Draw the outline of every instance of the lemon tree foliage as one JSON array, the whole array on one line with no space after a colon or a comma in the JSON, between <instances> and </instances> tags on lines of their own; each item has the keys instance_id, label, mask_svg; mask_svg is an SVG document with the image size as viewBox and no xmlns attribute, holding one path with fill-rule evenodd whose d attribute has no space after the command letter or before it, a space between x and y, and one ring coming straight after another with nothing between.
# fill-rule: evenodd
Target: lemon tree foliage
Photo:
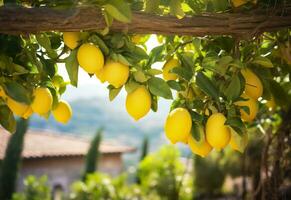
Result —
<instances>
[{"instance_id":1,"label":"lemon tree foliage","mask_svg":"<svg viewBox=\"0 0 291 200\"><path fill-rule=\"evenodd\" d=\"M19 35L18 36L0 34L0 123L3 127L11 132L15 131L15 116L26 118L35 113L47 119L52 112L53 117L60 123L67 123L72 115L72 110L69 104L61 98L68 84L78 87L78 71L80 67L87 72L89 77L99 79L101 83L107 84L110 102L114 100L121 90L125 89L127 93L125 105L127 111L132 118L139 120L148 114L150 110L158 112L158 100L162 98L173 101L165 125L165 134L172 143L182 142L189 146L194 153L203 157L208 155L212 149L221 150L229 144L234 150L243 151L247 143L248 137L247 133L248 128L257 126L267 128L274 122L280 121L280 111L289 109L291 100L291 52L290 29L282 30L272 33L264 33L246 41L230 36L210 36L198 37L171 35L167 36L157 35L158 45L149 52L145 44L150 35L131 34L124 32L115 33L110 31L110 26L114 20L124 23L132 22L132 11L139 11L161 15L171 15L181 18L187 15L193 15L204 12L247 12L255 7L269 7L273 5L267 0L252 1L248 0L211 0L207 1L195 0L165 0L161 1L145 0L108 0L98 1L90 0L47 1L35 0L33 1L16 1L20 4L33 7L53 7L57 9L67 9L78 6L89 5L102 10L107 26L104 30L69 32L46 32L35 34ZM58 73L59 67L65 67L71 82L66 82ZM161 63L162 68L154 67L156 63ZM9 4L15 1L3 1Z\"/></svg>"}]
</instances>

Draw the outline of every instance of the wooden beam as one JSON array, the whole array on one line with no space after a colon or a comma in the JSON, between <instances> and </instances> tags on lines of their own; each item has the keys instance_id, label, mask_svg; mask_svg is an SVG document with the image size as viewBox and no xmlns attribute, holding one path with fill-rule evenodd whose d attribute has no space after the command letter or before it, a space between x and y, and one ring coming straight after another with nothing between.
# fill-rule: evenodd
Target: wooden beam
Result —
<instances>
[{"instance_id":1,"label":"wooden beam","mask_svg":"<svg viewBox=\"0 0 291 200\"><path fill-rule=\"evenodd\" d=\"M242 37L251 36L255 34L267 31L268 32L291 27L291 6L279 11L264 11L249 13L229 13L225 14L221 13L205 14L186 17L180 19L170 16L160 16L149 14L142 12L134 12L131 23L127 24L118 22L116 19L110 29L116 32L124 31L128 33L147 34L151 33L169 35L190 35L194 36L217 35L234 35ZM34 33L46 31L85 31L100 30L106 27L101 11L99 9L90 7L83 7L66 10L61 10L50 8L34 8L12 7L0 7L0 32L8 34L21 34Z\"/></svg>"}]
</instances>

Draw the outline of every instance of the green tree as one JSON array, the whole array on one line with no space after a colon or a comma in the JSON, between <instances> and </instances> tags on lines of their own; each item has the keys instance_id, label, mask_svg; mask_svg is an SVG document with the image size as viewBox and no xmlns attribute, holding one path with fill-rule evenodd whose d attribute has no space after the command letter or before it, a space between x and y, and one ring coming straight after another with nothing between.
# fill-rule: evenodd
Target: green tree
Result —
<instances>
[{"instance_id":1,"label":"green tree","mask_svg":"<svg viewBox=\"0 0 291 200\"><path fill-rule=\"evenodd\" d=\"M24 136L27 130L28 126L28 120L21 119L17 122L17 126L16 131L11 137L8 144L2 164L1 170L0 189L0 199L6 200L10 200L12 197L12 195L15 191L16 184L18 171L20 166L21 156L21 155L23 148Z\"/></svg>"},{"instance_id":2,"label":"green tree","mask_svg":"<svg viewBox=\"0 0 291 200\"><path fill-rule=\"evenodd\" d=\"M23 192L14 194L12 200L51 200L51 188L48 186L47 181L47 177L45 176L43 176L39 178L37 178L33 176L27 176L24 181L24 185L25 187Z\"/></svg>"},{"instance_id":3,"label":"green tree","mask_svg":"<svg viewBox=\"0 0 291 200\"><path fill-rule=\"evenodd\" d=\"M145 136L142 143L141 148L140 162L147 156L149 147L149 141L147 136ZM135 183L140 184L140 180L137 174L136 181L137 182ZM138 172L136 173L138 174Z\"/></svg>"},{"instance_id":4,"label":"green tree","mask_svg":"<svg viewBox=\"0 0 291 200\"><path fill-rule=\"evenodd\" d=\"M91 173L93 173L97 170L99 158L100 156L100 150L99 152L100 145L102 138L102 134L103 130L102 128L98 130L95 136L92 140L90 146L90 147L86 156L85 170L83 176L83 180L85 180L87 175Z\"/></svg>"},{"instance_id":5,"label":"green tree","mask_svg":"<svg viewBox=\"0 0 291 200\"><path fill-rule=\"evenodd\" d=\"M225 176L225 174L221 167L218 163L219 158L207 157L206 159L199 156L195 156L193 160L194 175L193 173L194 180L195 196L196 197L202 196L208 198L209 198L220 193L221 192L221 188L224 182Z\"/></svg>"}]
</instances>

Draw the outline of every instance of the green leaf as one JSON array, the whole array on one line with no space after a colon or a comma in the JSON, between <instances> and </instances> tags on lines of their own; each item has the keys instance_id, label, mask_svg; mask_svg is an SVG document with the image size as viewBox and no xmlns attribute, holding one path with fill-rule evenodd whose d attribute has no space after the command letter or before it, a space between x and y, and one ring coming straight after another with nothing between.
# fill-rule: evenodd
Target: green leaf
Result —
<instances>
[{"instance_id":1,"label":"green leaf","mask_svg":"<svg viewBox=\"0 0 291 200\"><path fill-rule=\"evenodd\" d=\"M8 95L9 96L13 99L19 102L29 105L31 103L31 99L30 94L25 87L16 82L15 82L10 81L5 83L6 91Z\"/></svg>"},{"instance_id":2,"label":"green leaf","mask_svg":"<svg viewBox=\"0 0 291 200\"><path fill-rule=\"evenodd\" d=\"M89 39L89 41L90 41L96 45L101 49L102 53L104 53L106 55L110 54L109 53L109 49L105 43L100 37L96 35L92 35Z\"/></svg>"},{"instance_id":3,"label":"green leaf","mask_svg":"<svg viewBox=\"0 0 291 200\"><path fill-rule=\"evenodd\" d=\"M125 89L127 93L130 93L137 89L140 85L141 84L139 84L133 80L131 78L125 85Z\"/></svg>"},{"instance_id":4,"label":"green leaf","mask_svg":"<svg viewBox=\"0 0 291 200\"><path fill-rule=\"evenodd\" d=\"M65 63L66 68L70 81L73 86L77 87L78 83L78 69L79 69L78 65L77 56L77 51L76 49L72 51L71 51L70 55L66 58Z\"/></svg>"},{"instance_id":5,"label":"green leaf","mask_svg":"<svg viewBox=\"0 0 291 200\"><path fill-rule=\"evenodd\" d=\"M191 132L192 137L197 141L201 140L200 139L200 129L197 123L193 122L195 123L192 123Z\"/></svg>"},{"instance_id":6,"label":"green leaf","mask_svg":"<svg viewBox=\"0 0 291 200\"><path fill-rule=\"evenodd\" d=\"M113 22L113 18L109 13L105 12L103 12L105 21L107 26L110 27L111 26Z\"/></svg>"},{"instance_id":7,"label":"green leaf","mask_svg":"<svg viewBox=\"0 0 291 200\"><path fill-rule=\"evenodd\" d=\"M129 5L126 1L114 0L108 0L104 6L105 10L115 19L122 22L126 23L130 23L131 21L132 13L131 15L131 10Z\"/></svg>"},{"instance_id":8,"label":"green leaf","mask_svg":"<svg viewBox=\"0 0 291 200\"><path fill-rule=\"evenodd\" d=\"M163 73L162 72L162 71L158 69L150 69L146 71L148 72L147 73L152 76L158 75Z\"/></svg>"},{"instance_id":9,"label":"green leaf","mask_svg":"<svg viewBox=\"0 0 291 200\"><path fill-rule=\"evenodd\" d=\"M58 56L56 52L52 49L50 40L48 36L46 36L48 35L44 33L42 34L37 34L36 37L37 40L40 45L45 49L46 49L47 52L50 58L57 58L57 56Z\"/></svg>"},{"instance_id":10,"label":"green leaf","mask_svg":"<svg viewBox=\"0 0 291 200\"><path fill-rule=\"evenodd\" d=\"M230 63L232 58L229 56L225 56L227 57L221 57L223 58L219 59L216 57L206 57L203 59L202 66L204 68L215 72L223 76L226 73L228 64Z\"/></svg>"},{"instance_id":11,"label":"green leaf","mask_svg":"<svg viewBox=\"0 0 291 200\"><path fill-rule=\"evenodd\" d=\"M151 104L151 108L155 113L158 109L158 100L157 96L151 95L151 99L152 99Z\"/></svg>"},{"instance_id":12,"label":"green leaf","mask_svg":"<svg viewBox=\"0 0 291 200\"><path fill-rule=\"evenodd\" d=\"M119 54L117 54L116 60L121 63L125 65L129 66L133 65L127 60L129 59L126 59L123 55Z\"/></svg>"},{"instance_id":13,"label":"green leaf","mask_svg":"<svg viewBox=\"0 0 291 200\"><path fill-rule=\"evenodd\" d=\"M171 70L169 72L177 74L178 76L186 80L186 81L190 81L192 79L193 73L192 71L187 68L183 67L176 67Z\"/></svg>"},{"instance_id":14,"label":"green leaf","mask_svg":"<svg viewBox=\"0 0 291 200\"><path fill-rule=\"evenodd\" d=\"M192 119L192 120L197 122L202 123L204 118L203 117L202 115L192 110L190 112Z\"/></svg>"},{"instance_id":15,"label":"green leaf","mask_svg":"<svg viewBox=\"0 0 291 200\"><path fill-rule=\"evenodd\" d=\"M109 97L110 101L113 101L115 98L119 93L121 91L122 87L118 88L113 88L109 89Z\"/></svg>"},{"instance_id":16,"label":"green leaf","mask_svg":"<svg viewBox=\"0 0 291 200\"><path fill-rule=\"evenodd\" d=\"M148 80L149 89L152 94L163 97L166 99L172 99L172 93L168 85L163 79L155 77L152 77L152 78Z\"/></svg>"},{"instance_id":17,"label":"green leaf","mask_svg":"<svg viewBox=\"0 0 291 200\"><path fill-rule=\"evenodd\" d=\"M254 64L256 64L266 68L272 68L274 67L272 62L267 58L266 57L258 56L260 57L256 57L252 62Z\"/></svg>"},{"instance_id":18,"label":"green leaf","mask_svg":"<svg viewBox=\"0 0 291 200\"><path fill-rule=\"evenodd\" d=\"M215 85L213 83L204 73L200 72L198 72L196 76L196 84L204 93L218 101L219 99L219 91Z\"/></svg>"},{"instance_id":19,"label":"green leaf","mask_svg":"<svg viewBox=\"0 0 291 200\"><path fill-rule=\"evenodd\" d=\"M167 80L167 84L173 89L177 91L179 91L183 90L183 89L179 83L177 81L173 80L169 80L168 82Z\"/></svg>"},{"instance_id":20,"label":"green leaf","mask_svg":"<svg viewBox=\"0 0 291 200\"><path fill-rule=\"evenodd\" d=\"M234 75L231 79L231 81L225 91L225 94L228 100L233 100L239 97L241 93L241 86L240 82L239 75Z\"/></svg>"},{"instance_id":21,"label":"green leaf","mask_svg":"<svg viewBox=\"0 0 291 200\"><path fill-rule=\"evenodd\" d=\"M144 71L137 71L133 73L134 79L139 82L142 83L147 81L148 80L148 76L147 78L146 75L142 72Z\"/></svg>"},{"instance_id":22,"label":"green leaf","mask_svg":"<svg viewBox=\"0 0 291 200\"><path fill-rule=\"evenodd\" d=\"M54 77L54 76L57 72L57 66L55 62L53 60L49 59L41 59L43 64L43 69L47 75L51 76L49 77Z\"/></svg>"},{"instance_id":23,"label":"green leaf","mask_svg":"<svg viewBox=\"0 0 291 200\"><path fill-rule=\"evenodd\" d=\"M4 117L0 117L0 124L7 130L11 133L14 133L16 130L16 121L13 114L9 108L5 105L1 105L0 108L0 116L6 116Z\"/></svg>"},{"instance_id":24,"label":"green leaf","mask_svg":"<svg viewBox=\"0 0 291 200\"><path fill-rule=\"evenodd\" d=\"M181 1L179 0L171 0L170 3L170 13L175 16L179 18L180 19L184 17L185 15L185 14L182 9Z\"/></svg>"},{"instance_id":25,"label":"green leaf","mask_svg":"<svg viewBox=\"0 0 291 200\"><path fill-rule=\"evenodd\" d=\"M148 65L150 65L156 62L162 61L163 60L165 55L164 56L163 52L165 48L165 46L163 45L159 45L161 46L158 46L152 49L150 53L149 52L149 56Z\"/></svg>"},{"instance_id":26,"label":"green leaf","mask_svg":"<svg viewBox=\"0 0 291 200\"><path fill-rule=\"evenodd\" d=\"M270 89L275 100L276 104L278 104L280 106L288 108L291 104L291 100L290 95L287 94L287 93L281 85L277 82L273 80L271 81L270 82Z\"/></svg>"},{"instance_id":27,"label":"green leaf","mask_svg":"<svg viewBox=\"0 0 291 200\"><path fill-rule=\"evenodd\" d=\"M221 57L218 61L215 68L216 72L222 75L225 75L226 72L230 63L234 60L233 59L231 56L223 56L225 57Z\"/></svg>"},{"instance_id":28,"label":"green leaf","mask_svg":"<svg viewBox=\"0 0 291 200\"><path fill-rule=\"evenodd\" d=\"M229 125L230 126L241 136L245 133L246 133L246 129L245 125L241 119L242 118L236 117L232 117L234 118L227 118L226 123L225 121L225 125Z\"/></svg>"},{"instance_id":29,"label":"green leaf","mask_svg":"<svg viewBox=\"0 0 291 200\"><path fill-rule=\"evenodd\" d=\"M189 52L185 52L177 54L179 59L182 64L183 67L185 67L190 71L192 71L192 69L194 65L193 57L194 57L193 53Z\"/></svg>"},{"instance_id":30,"label":"green leaf","mask_svg":"<svg viewBox=\"0 0 291 200\"><path fill-rule=\"evenodd\" d=\"M145 3L145 12L150 13L156 13L158 11L160 3L160 0L146 0Z\"/></svg>"}]
</instances>

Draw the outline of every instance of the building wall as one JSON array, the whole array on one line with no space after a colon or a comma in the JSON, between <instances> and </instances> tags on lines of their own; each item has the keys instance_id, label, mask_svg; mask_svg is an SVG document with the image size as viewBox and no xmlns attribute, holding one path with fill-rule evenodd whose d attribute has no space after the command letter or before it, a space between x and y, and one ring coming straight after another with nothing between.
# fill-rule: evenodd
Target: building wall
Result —
<instances>
[{"instance_id":1,"label":"building wall","mask_svg":"<svg viewBox=\"0 0 291 200\"><path fill-rule=\"evenodd\" d=\"M27 175L33 175L39 177L45 174L48 178L48 182L52 189L55 186L61 186L64 190L64 192L68 192L73 181L80 179L82 172L84 168L84 162L85 158L80 156L81 157L59 157L45 158L25 159L22 163L18 181L18 189L20 192L23 188L23 181ZM121 172L123 167L121 153L116 153L114 154L104 154L102 155L99 163L98 170L115 176Z\"/></svg>"}]
</instances>

